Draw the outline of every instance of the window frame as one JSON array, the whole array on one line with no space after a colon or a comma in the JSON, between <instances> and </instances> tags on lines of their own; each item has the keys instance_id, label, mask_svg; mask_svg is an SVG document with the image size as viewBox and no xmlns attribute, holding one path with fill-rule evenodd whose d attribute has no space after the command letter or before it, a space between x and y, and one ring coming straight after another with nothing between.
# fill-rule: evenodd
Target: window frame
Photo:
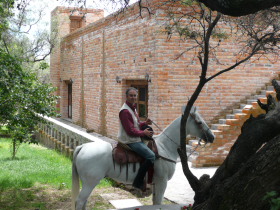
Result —
<instances>
[{"instance_id":1,"label":"window frame","mask_svg":"<svg viewBox=\"0 0 280 210\"><path fill-rule=\"evenodd\" d=\"M139 117L141 121L145 121L147 119L148 115L148 102L149 98L148 89L148 82L145 80L127 80L127 85L128 83L129 87L133 87L137 89L138 90L137 103L137 110ZM141 87L145 89L145 99L144 101L140 101ZM140 116L140 105L144 105L145 107L145 116Z\"/></svg>"}]
</instances>

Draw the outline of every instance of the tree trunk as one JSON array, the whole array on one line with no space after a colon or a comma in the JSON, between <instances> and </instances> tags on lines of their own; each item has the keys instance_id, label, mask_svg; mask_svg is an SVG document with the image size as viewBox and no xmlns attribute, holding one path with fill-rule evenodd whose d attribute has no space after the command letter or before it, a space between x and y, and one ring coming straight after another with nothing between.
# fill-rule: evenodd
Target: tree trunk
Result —
<instances>
[{"instance_id":1,"label":"tree trunk","mask_svg":"<svg viewBox=\"0 0 280 210\"><path fill-rule=\"evenodd\" d=\"M15 159L16 153L16 141L14 138L12 141L12 159Z\"/></svg>"},{"instance_id":2,"label":"tree trunk","mask_svg":"<svg viewBox=\"0 0 280 210\"><path fill-rule=\"evenodd\" d=\"M200 187L198 190L194 189L195 193L195 197L194 210L251 210L269 210L270 206L269 199L263 200L267 192L276 191L280 197L280 107L280 103L276 102L271 96L267 98L273 102L267 102L274 108L268 107L269 112L255 118L251 116L244 124L241 130L241 134L236 141L222 165L218 168L211 180L208 175L203 175L199 180Z\"/></svg>"},{"instance_id":3,"label":"tree trunk","mask_svg":"<svg viewBox=\"0 0 280 210\"><path fill-rule=\"evenodd\" d=\"M269 210L270 208L269 200L264 200L266 193L273 191L280 192L280 166L279 168L280 160L280 134L278 136L269 141L263 148L256 153L244 164L239 169L235 174L219 183L213 184L210 190L210 195L206 201L199 205L195 209L231 210L238 209L242 210L244 209L248 210L252 209L257 210Z\"/></svg>"},{"instance_id":4,"label":"tree trunk","mask_svg":"<svg viewBox=\"0 0 280 210\"><path fill-rule=\"evenodd\" d=\"M256 12L273 7L274 6L278 6L280 5L280 1L278 0L198 0L212 10L217 11L223 14L233 16L242 16L255 13Z\"/></svg>"}]
</instances>

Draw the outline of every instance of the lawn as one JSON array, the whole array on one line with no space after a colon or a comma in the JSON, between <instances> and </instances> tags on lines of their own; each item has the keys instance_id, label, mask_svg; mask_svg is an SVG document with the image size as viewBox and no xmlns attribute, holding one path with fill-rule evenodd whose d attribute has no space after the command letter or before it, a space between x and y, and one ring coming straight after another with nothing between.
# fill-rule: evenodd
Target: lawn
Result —
<instances>
[{"instance_id":1,"label":"lawn","mask_svg":"<svg viewBox=\"0 0 280 210\"><path fill-rule=\"evenodd\" d=\"M28 210L32 209L42 210L65 209L70 209L71 201L71 160L54 151L39 145L29 144L22 144L17 153L16 159L12 160L11 158L10 145L11 140L6 138L0 138L0 210ZM104 178L97 188L111 188L111 181ZM97 207L93 209L103 209L103 207ZM63 208L58 206L65 206Z\"/></svg>"}]
</instances>

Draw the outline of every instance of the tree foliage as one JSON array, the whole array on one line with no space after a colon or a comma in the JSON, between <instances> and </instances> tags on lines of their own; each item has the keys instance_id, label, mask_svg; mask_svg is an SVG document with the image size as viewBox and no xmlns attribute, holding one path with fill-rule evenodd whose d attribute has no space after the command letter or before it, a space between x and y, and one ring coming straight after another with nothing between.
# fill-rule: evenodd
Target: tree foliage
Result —
<instances>
[{"instance_id":1,"label":"tree foliage","mask_svg":"<svg viewBox=\"0 0 280 210\"><path fill-rule=\"evenodd\" d=\"M30 0L22 1L17 0L13 1L9 0L7 2L12 2L9 4L2 5L2 8L5 12L5 16L1 16L6 24L5 30L2 31L0 38L0 47L3 48L10 54L26 63L31 64L35 62L42 61L51 53L54 46L57 32L55 27L52 32L50 37L48 28L44 27L45 28L39 27L39 23L43 24L42 23L45 10L43 3L39 5L39 1L34 0Z\"/></svg>"},{"instance_id":2,"label":"tree foliage","mask_svg":"<svg viewBox=\"0 0 280 210\"><path fill-rule=\"evenodd\" d=\"M39 115L54 116L55 114L55 102L57 97L51 94L55 89L49 85L39 82L35 74L28 71L24 71L21 66L21 63L10 55L0 49L0 102L0 121L1 125L6 125L10 131L14 140L18 142L32 142L31 136L33 133L36 126L42 119Z\"/></svg>"},{"instance_id":3,"label":"tree foliage","mask_svg":"<svg viewBox=\"0 0 280 210\"><path fill-rule=\"evenodd\" d=\"M279 10L276 6L280 6L280 0L164 0L160 1L157 1L163 5L169 2L183 2L181 1L190 2L199 2L203 4L213 11L221 12L221 14L238 17L256 13L257 12L268 9ZM110 6L110 10L114 10L119 9L122 11L127 8L132 2L134 3L136 1L128 0L102 0L104 1L98 0L64 0L67 2L78 7L87 7L87 3L93 3L93 5L98 6L106 10ZM143 9L150 10L146 5L148 2L148 0L138 0L138 5Z\"/></svg>"},{"instance_id":4,"label":"tree foliage","mask_svg":"<svg viewBox=\"0 0 280 210\"><path fill-rule=\"evenodd\" d=\"M7 18L11 16L12 14L11 9L13 6L14 1L12 0L0 0L0 35L5 31L8 29L8 24L9 26Z\"/></svg>"},{"instance_id":5,"label":"tree foliage","mask_svg":"<svg viewBox=\"0 0 280 210\"><path fill-rule=\"evenodd\" d=\"M11 12L14 5L14 1L7 1L0 1L0 17L1 21L0 26L0 36L1 40L0 47L0 124L1 126L5 125L9 130L13 140L13 147L12 151L14 157L19 144L23 142L34 142L34 138L31 138L37 125L42 119L40 115L52 116L56 115L55 109L55 105L57 97L51 94L55 90L51 85L42 83L37 79L36 74L30 71L30 66L26 65L26 58L29 59L33 56L25 53L27 52L21 51L23 46L19 46L18 42L14 41L19 38L15 33L13 34L8 31L11 30L11 24L10 19L15 15ZM39 65L42 69L47 67L46 63ZM24 38L28 43L28 38ZM11 35L7 37L8 34Z\"/></svg>"},{"instance_id":6,"label":"tree foliage","mask_svg":"<svg viewBox=\"0 0 280 210\"><path fill-rule=\"evenodd\" d=\"M212 10L217 11L226 15L235 16L242 16L246 15L253 14L259 11L272 8L273 7L278 6L280 5L280 1L278 0L200 0L198 1L204 4Z\"/></svg>"}]
</instances>

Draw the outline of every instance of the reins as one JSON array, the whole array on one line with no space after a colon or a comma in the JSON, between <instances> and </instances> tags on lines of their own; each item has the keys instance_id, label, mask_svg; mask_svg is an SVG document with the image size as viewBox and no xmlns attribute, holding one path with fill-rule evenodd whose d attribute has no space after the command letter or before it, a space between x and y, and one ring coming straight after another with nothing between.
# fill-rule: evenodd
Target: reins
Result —
<instances>
[{"instance_id":1,"label":"reins","mask_svg":"<svg viewBox=\"0 0 280 210\"><path fill-rule=\"evenodd\" d=\"M208 141L208 138L206 134L207 134L206 132L211 129L208 127L206 131L203 129L202 124L202 123L197 120L195 116L191 113L190 114L190 115L198 125L200 129L204 134L206 138L206 143L203 148L205 148ZM201 146L201 141L202 141L201 137L198 141L198 144L196 146L191 152L188 156L188 158L197 150L198 146Z\"/></svg>"},{"instance_id":2,"label":"reins","mask_svg":"<svg viewBox=\"0 0 280 210\"><path fill-rule=\"evenodd\" d=\"M173 138L171 138L158 126L155 122L151 120L152 124L154 124L166 137L171 141L178 146L180 146L173 140L171 139Z\"/></svg>"},{"instance_id":3,"label":"reins","mask_svg":"<svg viewBox=\"0 0 280 210\"><path fill-rule=\"evenodd\" d=\"M197 121L196 117L191 113L189 115L191 116L199 127L200 129L204 134L206 138L206 143L203 148L205 147L208 141L208 138L206 134L207 131L211 129L208 127L206 131L203 129L202 124L201 122ZM152 124L154 124L168 139L178 146L179 149L179 145L162 130L155 122L151 120ZM188 158L196 151L199 145L201 145L201 143L200 143L202 139L200 138L197 145L194 149L188 156ZM174 161L160 156L161 158L169 161L177 163Z\"/></svg>"}]
</instances>

